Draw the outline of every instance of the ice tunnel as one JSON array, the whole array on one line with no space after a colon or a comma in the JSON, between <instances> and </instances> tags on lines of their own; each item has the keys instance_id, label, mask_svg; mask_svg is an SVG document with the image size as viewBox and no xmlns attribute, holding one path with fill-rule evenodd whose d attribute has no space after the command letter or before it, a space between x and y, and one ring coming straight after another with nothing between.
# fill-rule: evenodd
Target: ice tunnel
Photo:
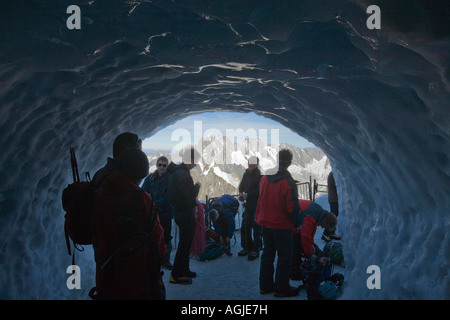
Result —
<instances>
[{"instance_id":1,"label":"ice tunnel","mask_svg":"<svg viewBox=\"0 0 450 320\"><path fill-rule=\"evenodd\" d=\"M341 206L339 221L346 261L347 279L343 299L450 299L450 119L449 70L450 54L448 6L438 1L379 1L307 0L285 1L264 0L196 1L187 0L155 1L82 0L72 1L23 0L1 2L0 7L0 165L0 299L86 299L94 280L89 252L76 257L83 279L81 290L68 290L66 268L72 263L65 246L61 192L71 181L69 146L76 149L80 170L93 172L102 166L111 152L112 141L119 132L132 131L144 138L187 115L209 111L253 112L277 121L320 147L330 159L338 187ZM369 287L371 266L379 266L380 288ZM366 10L370 5L378 5L379 17ZM380 29L367 26L374 19L380 19ZM80 10L67 10L74 4Z\"/></svg>"}]
</instances>

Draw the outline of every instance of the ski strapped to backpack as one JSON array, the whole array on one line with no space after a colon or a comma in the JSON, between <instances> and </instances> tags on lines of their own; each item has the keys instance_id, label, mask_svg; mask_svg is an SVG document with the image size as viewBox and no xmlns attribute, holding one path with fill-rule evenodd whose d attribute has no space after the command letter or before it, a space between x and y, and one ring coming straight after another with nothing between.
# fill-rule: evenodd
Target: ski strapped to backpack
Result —
<instances>
[{"instance_id":1,"label":"ski strapped to backpack","mask_svg":"<svg viewBox=\"0 0 450 320\"><path fill-rule=\"evenodd\" d=\"M80 181L77 162L74 149L70 147L70 157L72 169L72 173L74 182L70 184L63 190L62 197L62 205L65 212L66 212L65 217L64 229L68 254L71 255L71 251L70 240L72 240L74 247L72 258L73 265L74 261L75 250L82 251L84 250L83 245L92 245L91 221L93 205L93 201L95 196L95 189L92 182L90 181ZM85 179L90 180L88 172Z\"/></svg>"}]
</instances>

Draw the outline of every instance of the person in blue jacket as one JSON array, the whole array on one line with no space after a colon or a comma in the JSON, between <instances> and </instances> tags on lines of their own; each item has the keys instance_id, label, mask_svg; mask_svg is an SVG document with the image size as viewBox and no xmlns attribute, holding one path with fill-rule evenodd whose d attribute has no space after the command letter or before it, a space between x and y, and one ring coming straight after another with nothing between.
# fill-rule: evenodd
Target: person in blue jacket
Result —
<instances>
[{"instance_id":1,"label":"person in blue jacket","mask_svg":"<svg viewBox=\"0 0 450 320\"><path fill-rule=\"evenodd\" d=\"M164 156L160 156L156 162L157 169L146 177L142 185L142 189L148 192L154 200L154 203L157 207L160 223L164 231L164 239L167 249L167 253L162 264L164 268L171 270L173 266L170 261L170 254L172 250L172 245L171 241L173 237L171 234L173 214L173 209L167 197L167 183L168 177L167 173L168 159Z\"/></svg>"},{"instance_id":2,"label":"person in blue jacket","mask_svg":"<svg viewBox=\"0 0 450 320\"><path fill-rule=\"evenodd\" d=\"M230 251L230 241L234 234L235 230L235 216L239 209L239 202L234 196L226 194L213 201L211 205L211 209L215 209L219 212L219 216L217 220L213 222L213 226L216 232L220 238L220 242L225 245L228 252Z\"/></svg>"}]
</instances>

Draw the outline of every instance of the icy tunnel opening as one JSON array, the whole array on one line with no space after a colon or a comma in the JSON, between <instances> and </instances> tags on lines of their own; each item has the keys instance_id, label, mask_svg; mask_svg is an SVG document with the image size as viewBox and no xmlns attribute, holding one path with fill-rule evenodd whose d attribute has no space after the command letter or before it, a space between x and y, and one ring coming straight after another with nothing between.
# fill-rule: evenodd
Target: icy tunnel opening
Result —
<instances>
[{"instance_id":1,"label":"icy tunnel opening","mask_svg":"<svg viewBox=\"0 0 450 320\"><path fill-rule=\"evenodd\" d=\"M450 219L450 166L448 33L436 38L422 30L407 32L394 30L384 23L381 31L368 30L365 23L367 15L361 1L292 1L276 7L272 1L250 1L238 11L234 1L206 5L189 1L145 1L121 2L90 1L82 5L84 24L78 33L66 29L64 5L42 0L2 4L2 13L11 17L0 21L8 31L0 49L0 151L0 229L0 299L87 299L87 292L92 286L94 265L89 247L75 258L84 278L81 290L68 290L66 268L72 261L66 250L63 231L63 215L60 198L63 189L71 180L68 147L75 147L81 170L93 172L103 166L115 135L128 130L144 137L187 115L215 111L251 112L273 119L312 142L328 156L340 191L340 223L348 275L343 299L448 299L450 295ZM382 287L370 289L367 284L372 266L379 266ZM428 12L422 16L426 21L430 16Z\"/></svg>"}]
</instances>

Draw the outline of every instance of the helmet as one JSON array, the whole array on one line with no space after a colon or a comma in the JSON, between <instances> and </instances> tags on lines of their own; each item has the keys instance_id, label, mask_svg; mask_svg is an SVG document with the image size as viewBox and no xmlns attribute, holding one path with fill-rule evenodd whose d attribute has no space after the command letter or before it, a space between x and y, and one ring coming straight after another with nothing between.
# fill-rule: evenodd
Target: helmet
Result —
<instances>
[{"instance_id":1,"label":"helmet","mask_svg":"<svg viewBox=\"0 0 450 320\"><path fill-rule=\"evenodd\" d=\"M333 242L328 242L324 247L323 251L325 255L329 256L333 264L340 264L343 262L344 258L342 247L341 243L332 241Z\"/></svg>"},{"instance_id":2,"label":"helmet","mask_svg":"<svg viewBox=\"0 0 450 320\"><path fill-rule=\"evenodd\" d=\"M322 296L324 298L328 300L331 300L335 298L337 294L337 288L335 284L331 281L324 281L320 283L319 288L319 292Z\"/></svg>"},{"instance_id":3,"label":"helmet","mask_svg":"<svg viewBox=\"0 0 450 320\"><path fill-rule=\"evenodd\" d=\"M344 278L343 274L339 273L334 273L330 278L329 280L333 282L337 287L341 286L343 284Z\"/></svg>"}]
</instances>

